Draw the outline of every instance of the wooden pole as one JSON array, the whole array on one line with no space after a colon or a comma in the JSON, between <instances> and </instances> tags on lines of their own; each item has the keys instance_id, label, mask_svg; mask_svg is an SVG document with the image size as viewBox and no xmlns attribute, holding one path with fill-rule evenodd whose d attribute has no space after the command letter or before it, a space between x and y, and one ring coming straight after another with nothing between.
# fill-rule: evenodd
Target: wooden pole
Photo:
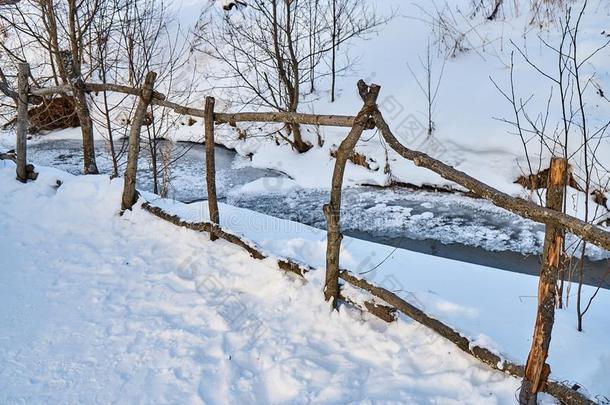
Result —
<instances>
[{"instance_id":1,"label":"wooden pole","mask_svg":"<svg viewBox=\"0 0 610 405\"><path fill-rule=\"evenodd\" d=\"M329 204L324 204L323 209L327 223L326 275L324 293L326 301L331 301L334 308L338 307L340 295L339 282L340 265L339 265L342 236L340 225L341 191L346 164L364 130L372 112L376 109L376 102L380 89L377 85L366 86L363 81L359 81L358 86L364 105L356 117L352 128L337 150L336 159L332 180Z\"/></svg>"},{"instance_id":2,"label":"wooden pole","mask_svg":"<svg viewBox=\"0 0 610 405\"><path fill-rule=\"evenodd\" d=\"M26 183L28 178L26 166L27 166L27 144L28 124L29 120L28 115L28 99L29 85L28 80L30 71L28 63L20 63L18 67L18 87L17 110L16 146L16 176L17 180Z\"/></svg>"},{"instance_id":3,"label":"wooden pole","mask_svg":"<svg viewBox=\"0 0 610 405\"><path fill-rule=\"evenodd\" d=\"M132 121L129 138L128 155L127 165L124 177L124 187L122 199L122 210L131 209L138 199L138 194L136 190L136 183L139 151L140 147L140 140L141 128L145 119L146 113L152 99L154 83L157 75L153 72L149 72L145 79L144 85L141 92L140 99L136 108Z\"/></svg>"},{"instance_id":4,"label":"wooden pole","mask_svg":"<svg viewBox=\"0 0 610 405\"><path fill-rule=\"evenodd\" d=\"M219 213L216 189L215 170L215 151L214 128L214 113L215 99L212 97L206 97L205 110L205 116L204 120L205 126L205 139L206 161L206 177L208 200L208 204L210 221L215 224L219 224ZM217 239L217 236L211 233L209 238L213 241Z\"/></svg>"},{"instance_id":5,"label":"wooden pole","mask_svg":"<svg viewBox=\"0 0 610 405\"><path fill-rule=\"evenodd\" d=\"M543 260L539 281L538 292L538 306L532 342L525 369L525 373L520 392L519 401L520 405L535 405L537 401L537 394L542 391L550 373L550 367L546 362L548 355L555 316L556 292L556 287L561 264L561 254L565 234L562 228L554 225L547 225L544 247ZM547 208L561 211L563 206L563 195L568 165L567 158L553 158L551 162L546 200Z\"/></svg>"}]
</instances>

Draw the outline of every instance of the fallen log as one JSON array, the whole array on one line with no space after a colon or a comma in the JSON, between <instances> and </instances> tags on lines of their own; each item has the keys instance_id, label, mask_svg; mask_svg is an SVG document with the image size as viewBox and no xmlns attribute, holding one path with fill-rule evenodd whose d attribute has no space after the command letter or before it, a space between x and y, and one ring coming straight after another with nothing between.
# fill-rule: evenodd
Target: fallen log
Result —
<instances>
[{"instance_id":1,"label":"fallen log","mask_svg":"<svg viewBox=\"0 0 610 405\"><path fill-rule=\"evenodd\" d=\"M140 88L110 83L85 83L85 90L88 92L96 92L109 91L138 96L142 93ZM30 89L30 95L38 97L42 97L51 96L57 94L72 94L72 89L70 85L60 85L58 86L54 86L42 88L34 88ZM153 94L153 99L161 101L165 100L166 96L160 92L154 91Z\"/></svg>"},{"instance_id":2,"label":"fallen log","mask_svg":"<svg viewBox=\"0 0 610 405\"><path fill-rule=\"evenodd\" d=\"M307 114L294 112L244 112L242 113L214 113L214 119L217 124L229 123L233 125L238 122L262 122L343 127L353 127L356 116ZM205 110L182 105L168 100L164 94L154 91L151 104L168 108L179 114L205 118ZM85 89L89 92L111 91L136 96L141 95L141 89L127 86L109 83L85 83ZM43 88L35 88L30 90L30 95L37 97L43 97L58 94L72 94L72 89L68 84ZM370 119L366 124L366 129L374 129L375 123Z\"/></svg>"},{"instance_id":3,"label":"fallen log","mask_svg":"<svg viewBox=\"0 0 610 405\"><path fill-rule=\"evenodd\" d=\"M238 122L271 122L293 124L313 125L320 126L353 127L356 117L352 116L334 115L323 115L307 114L292 112L245 112L243 113L235 113L231 114L223 113L215 113L215 120L217 124L225 123L234 124ZM365 129L370 129L374 128L374 123L368 119L365 124Z\"/></svg>"}]
</instances>

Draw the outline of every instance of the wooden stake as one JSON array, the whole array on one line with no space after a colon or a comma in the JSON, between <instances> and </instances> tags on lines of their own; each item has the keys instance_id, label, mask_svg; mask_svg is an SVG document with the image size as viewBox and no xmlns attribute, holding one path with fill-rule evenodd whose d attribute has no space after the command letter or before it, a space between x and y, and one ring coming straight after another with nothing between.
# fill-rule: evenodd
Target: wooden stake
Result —
<instances>
[{"instance_id":1,"label":"wooden stake","mask_svg":"<svg viewBox=\"0 0 610 405\"><path fill-rule=\"evenodd\" d=\"M29 118L28 117L28 99L29 85L28 80L30 71L28 63L20 63L18 67L18 87L17 110L16 147L16 176L17 180L26 183L28 178L26 166L27 166L27 139Z\"/></svg>"},{"instance_id":2,"label":"wooden stake","mask_svg":"<svg viewBox=\"0 0 610 405\"><path fill-rule=\"evenodd\" d=\"M216 189L215 172L215 150L214 127L214 113L215 99L212 97L206 97L205 110L205 116L204 120L205 126L205 139L206 161L206 177L208 200L209 213L210 221L215 224L219 224L219 213ZM217 236L211 233L209 238L213 241L217 239Z\"/></svg>"},{"instance_id":3,"label":"wooden stake","mask_svg":"<svg viewBox=\"0 0 610 405\"><path fill-rule=\"evenodd\" d=\"M344 173L347 161L370 119L370 115L376 108L376 102L380 89L377 85L366 86L361 80L358 85L364 105L356 117L352 128L337 150L331 188L330 200L329 204L324 204L323 209L327 223L326 277L325 281L324 294L327 301L332 300L333 307L337 308L340 296L339 285L339 262L342 237L340 226L341 195Z\"/></svg>"},{"instance_id":4,"label":"wooden stake","mask_svg":"<svg viewBox=\"0 0 610 405\"><path fill-rule=\"evenodd\" d=\"M548 355L555 316L556 292L556 286L561 265L561 257L563 242L565 234L562 228L554 225L546 225L546 232L543 257L543 263L539 280L538 293L538 306L532 343L526 364L525 373L520 392L519 403L523 405L535 405L537 401L537 393L543 391L550 374L550 367L546 362ZM561 211L563 206L563 193L568 163L566 158L552 158L550 167L547 194L547 208Z\"/></svg>"},{"instance_id":5,"label":"wooden stake","mask_svg":"<svg viewBox=\"0 0 610 405\"><path fill-rule=\"evenodd\" d=\"M127 165L124 177L124 187L122 199L122 210L131 209L138 199L138 194L136 190L136 183L141 129L145 119L147 110L153 95L153 89L157 74L153 72L149 72L146 77L141 93L140 99L136 108L132 121L129 138L128 156Z\"/></svg>"}]
</instances>

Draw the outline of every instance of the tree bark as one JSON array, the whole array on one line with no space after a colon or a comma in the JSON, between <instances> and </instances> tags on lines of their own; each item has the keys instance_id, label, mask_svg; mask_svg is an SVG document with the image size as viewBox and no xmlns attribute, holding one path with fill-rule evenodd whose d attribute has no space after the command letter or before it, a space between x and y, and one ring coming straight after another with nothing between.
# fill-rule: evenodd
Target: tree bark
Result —
<instances>
[{"instance_id":1,"label":"tree bark","mask_svg":"<svg viewBox=\"0 0 610 405\"><path fill-rule=\"evenodd\" d=\"M555 225L547 225L544 248L543 260L538 289L538 306L532 343L525 369L525 373L520 392L519 403L523 405L535 405L537 401L537 394L542 391L550 373L550 367L546 362L550 345L555 315L556 289L561 262L561 256L564 237L564 232L562 228ZM566 158L552 158L550 167L547 194L547 208L554 210L561 211L563 206L563 191L566 183L568 163Z\"/></svg>"},{"instance_id":2,"label":"tree bark","mask_svg":"<svg viewBox=\"0 0 610 405\"><path fill-rule=\"evenodd\" d=\"M30 72L28 63L20 63L18 67L18 93L17 106L18 112L16 134L16 176L17 180L26 183L28 178L26 169L27 161L27 144L28 124L29 120L28 115L28 99L29 85L28 80Z\"/></svg>"},{"instance_id":3,"label":"tree bark","mask_svg":"<svg viewBox=\"0 0 610 405\"><path fill-rule=\"evenodd\" d=\"M376 109L376 101L380 90L380 86L372 85L368 87L361 80L358 85L364 104L361 110L356 117L352 129L337 150L336 159L332 180L329 204L324 205L323 209L327 223L326 275L324 293L326 301L331 301L334 308L338 307L340 294L339 283L339 269L341 241L343 237L341 233L340 221L341 196L343 180L346 164L364 130L372 112Z\"/></svg>"},{"instance_id":4,"label":"tree bark","mask_svg":"<svg viewBox=\"0 0 610 405\"><path fill-rule=\"evenodd\" d=\"M139 151L140 147L140 142L141 128L145 119L147 109L152 99L154 83L157 75L153 72L149 72L146 77L139 101L132 120L129 138L128 160L124 178L124 187L122 199L122 210L131 209L138 199L138 194L136 190L136 183Z\"/></svg>"},{"instance_id":5,"label":"tree bark","mask_svg":"<svg viewBox=\"0 0 610 405\"><path fill-rule=\"evenodd\" d=\"M328 115L323 115L307 114L291 112L247 112L243 113L236 113L232 114L224 113L218 113L214 115L217 123L255 122L275 122L291 124L295 123L307 125L332 126L341 127L353 127L355 118L354 116ZM371 129L375 126L372 122L367 122L366 128Z\"/></svg>"},{"instance_id":6,"label":"tree bark","mask_svg":"<svg viewBox=\"0 0 610 405\"><path fill-rule=\"evenodd\" d=\"M209 216L212 223L219 224L219 213L216 189L215 152L214 125L214 113L215 99L212 97L206 97L205 110L205 117L204 121L205 127L205 139L206 161L206 179L208 199ZM212 241L218 239L215 235L211 233L210 238Z\"/></svg>"}]
</instances>

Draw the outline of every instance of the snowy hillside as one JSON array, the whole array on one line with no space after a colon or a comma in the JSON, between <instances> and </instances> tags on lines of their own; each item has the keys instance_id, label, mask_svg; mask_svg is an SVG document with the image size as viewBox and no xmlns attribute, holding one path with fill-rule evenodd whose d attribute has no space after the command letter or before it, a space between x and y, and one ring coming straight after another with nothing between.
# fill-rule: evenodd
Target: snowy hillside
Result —
<instances>
[{"instance_id":1,"label":"snowy hillside","mask_svg":"<svg viewBox=\"0 0 610 405\"><path fill-rule=\"evenodd\" d=\"M462 402L512 404L519 381L486 369L448 343L414 323L403 320L389 327L375 320L360 321L360 313L349 311L331 313L321 297L322 271L306 285L281 273L273 261L261 262L250 258L247 253L225 242L210 242L207 236L166 224L139 209L122 217L117 216L122 181L109 181L106 176L76 177L51 169L43 169L37 182L25 185L15 182L12 165L0 167L1 202L0 207L2 263L0 282L0 403L273 403L280 404L379 401L394 403ZM56 180L64 181L58 189Z\"/></svg>"}]
</instances>

